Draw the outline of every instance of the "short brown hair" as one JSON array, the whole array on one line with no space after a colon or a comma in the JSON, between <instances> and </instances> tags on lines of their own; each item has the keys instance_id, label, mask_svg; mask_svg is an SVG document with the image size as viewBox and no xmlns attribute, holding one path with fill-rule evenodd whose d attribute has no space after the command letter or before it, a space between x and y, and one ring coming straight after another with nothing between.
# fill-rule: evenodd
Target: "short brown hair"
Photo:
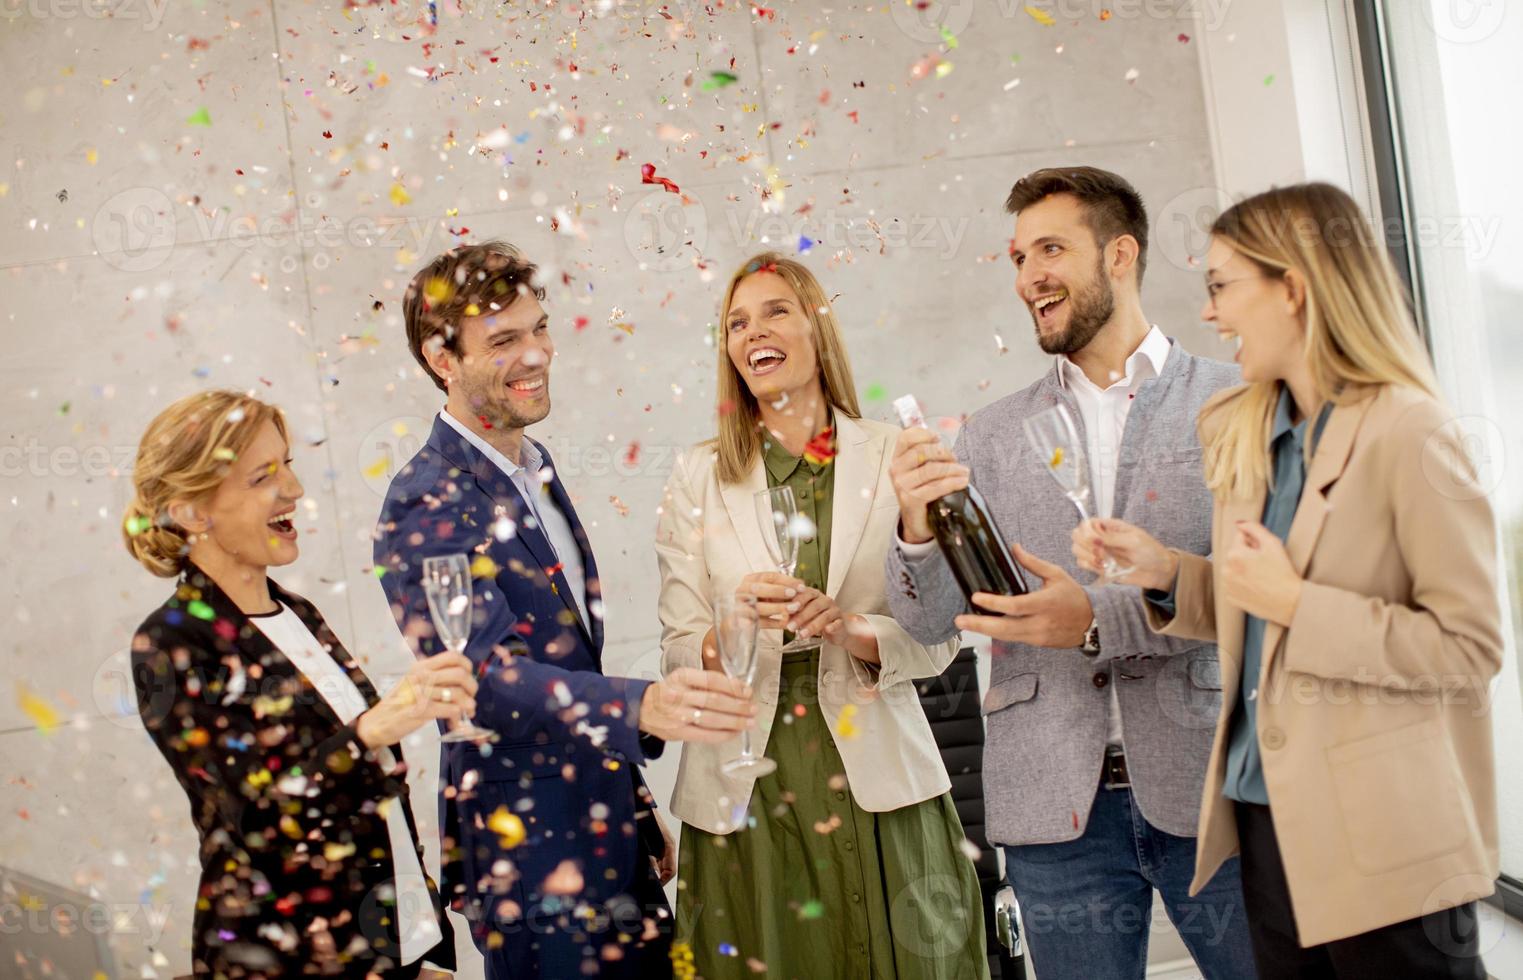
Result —
<instances>
[{"instance_id":1,"label":"short brown hair","mask_svg":"<svg viewBox=\"0 0 1523 980\"><path fill-rule=\"evenodd\" d=\"M1114 173L1093 167L1041 168L1024 176L1013 185L1005 204L1006 212L1013 215L1048 197L1058 194L1071 194L1083 204L1087 224L1101 247L1122 234L1130 235L1138 242L1137 281L1140 287L1145 269L1148 241L1148 218L1142 198L1127 180Z\"/></svg>"},{"instance_id":2,"label":"short brown hair","mask_svg":"<svg viewBox=\"0 0 1523 980\"><path fill-rule=\"evenodd\" d=\"M433 370L423 352L437 336L445 349L457 354L459 320L464 317L507 309L520 295L528 294L543 302L547 291L536 281L538 268L514 246L497 239L476 244L462 245L440 255L414 275L404 295L403 308L408 344L414 357L441 390L447 391L447 386Z\"/></svg>"}]
</instances>

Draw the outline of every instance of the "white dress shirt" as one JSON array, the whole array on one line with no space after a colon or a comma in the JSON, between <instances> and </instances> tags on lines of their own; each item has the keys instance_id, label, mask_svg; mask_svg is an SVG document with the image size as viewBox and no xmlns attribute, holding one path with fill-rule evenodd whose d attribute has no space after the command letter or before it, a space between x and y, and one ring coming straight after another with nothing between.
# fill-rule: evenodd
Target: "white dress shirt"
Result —
<instances>
[{"instance_id":1,"label":"white dress shirt","mask_svg":"<svg viewBox=\"0 0 1523 980\"><path fill-rule=\"evenodd\" d=\"M543 459L536 446L526 437L522 438L520 453L524 466L516 465L503 454L444 409L439 416L509 477L524 499L532 517L542 530L561 564L561 569L583 622L590 633L592 627L586 598L585 571L580 548L568 519L555 502L547 487L548 478L541 474Z\"/></svg>"},{"instance_id":2,"label":"white dress shirt","mask_svg":"<svg viewBox=\"0 0 1523 980\"><path fill-rule=\"evenodd\" d=\"M1086 442L1086 455L1090 465L1092 490L1092 512L1097 516L1111 516L1121 442L1132 403L1142 383L1159 376L1171 350L1170 340L1154 324L1125 363L1126 374L1103 389L1093 383L1078 365L1065 355L1058 360L1059 385L1072 394L1079 409ZM1115 685L1111 685L1107 743L1118 747L1123 744L1121 714ZM927 554L936 546L934 541L911 545L899 539L898 546L906 558L913 559Z\"/></svg>"},{"instance_id":3,"label":"white dress shirt","mask_svg":"<svg viewBox=\"0 0 1523 980\"><path fill-rule=\"evenodd\" d=\"M1131 405L1141 384L1159 376L1170 351L1170 342L1158 327L1152 326L1138 347L1126 360L1124 377L1113 377L1109 386L1103 389L1092 382L1079 366L1065 355L1059 359L1059 384L1074 396L1080 412L1085 433L1087 458L1090 462L1094 512L1096 516L1111 516L1120 446Z\"/></svg>"},{"instance_id":4,"label":"white dress shirt","mask_svg":"<svg viewBox=\"0 0 1523 980\"><path fill-rule=\"evenodd\" d=\"M391 849L402 966L413 963L441 941L442 932L398 796L381 802ZM298 668L346 726L370 707L359 689L296 613L283 604L277 614L249 616L270 642ZM398 762L388 749L380 750L381 763L388 773L395 771Z\"/></svg>"}]
</instances>

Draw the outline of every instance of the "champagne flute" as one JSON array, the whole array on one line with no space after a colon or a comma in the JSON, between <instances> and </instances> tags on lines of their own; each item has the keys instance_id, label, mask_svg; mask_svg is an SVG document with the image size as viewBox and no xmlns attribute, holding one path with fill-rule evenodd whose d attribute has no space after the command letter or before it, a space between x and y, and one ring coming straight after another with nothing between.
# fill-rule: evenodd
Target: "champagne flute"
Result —
<instances>
[{"instance_id":1,"label":"champagne flute","mask_svg":"<svg viewBox=\"0 0 1523 980\"><path fill-rule=\"evenodd\" d=\"M430 613L437 635L449 652L464 652L469 635L472 615L472 589L468 557L465 553L423 558L422 581ZM468 718L449 728L441 737L442 742L478 741L495 741L496 733L476 727Z\"/></svg>"},{"instance_id":2,"label":"champagne flute","mask_svg":"<svg viewBox=\"0 0 1523 980\"><path fill-rule=\"evenodd\" d=\"M802 529L800 525L808 521L798 513L792 487L785 485L761 491L755 495L756 508L763 530L763 538L770 557L785 576L793 577L796 569ZM819 638L807 639L796 637L781 648L784 653L812 650L821 647Z\"/></svg>"},{"instance_id":3,"label":"champagne flute","mask_svg":"<svg viewBox=\"0 0 1523 980\"><path fill-rule=\"evenodd\" d=\"M1078 511L1082 523L1091 520L1090 501L1092 495L1088 462L1074 422L1065 405L1059 403L1023 420L1023 427L1029 444ZM1107 554L1103 562L1104 573L1098 578L1101 583L1111 582L1129 573L1133 569L1121 567L1111 555Z\"/></svg>"},{"instance_id":4,"label":"champagne flute","mask_svg":"<svg viewBox=\"0 0 1523 980\"><path fill-rule=\"evenodd\" d=\"M756 597L744 594L727 594L719 596L716 606L715 630L720 662L728 676L742 680L747 686L753 686L759 662L757 638L759 626ZM741 752L739 756L722 764L722 771L730 775L749 775L759 778L775 771L777 762L769 758L756 756L753 751L749 728L741 731Z\"/></svg>"}]
</instances>

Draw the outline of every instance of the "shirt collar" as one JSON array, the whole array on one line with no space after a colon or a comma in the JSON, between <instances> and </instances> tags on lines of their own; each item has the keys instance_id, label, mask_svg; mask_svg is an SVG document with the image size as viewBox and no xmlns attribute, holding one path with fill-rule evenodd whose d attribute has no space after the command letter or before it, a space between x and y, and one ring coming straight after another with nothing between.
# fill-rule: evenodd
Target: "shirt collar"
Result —
<instances>
[{"instance_id":1,"label":"shirt collar","mask_svg":"<svg viewBox=\"0 0 1523 980\"><path fill-rule=\"evenodd\" d=\"M438 412L441 418L511 479L517 476L522 468L531 473L538 474L543 464L542 457L534 443L526 435L521 442L520 455L524 465L516 465L502 453L445 409Z\"/></svg>"},{"instance_id":2,"label":"shirt collar","mask_svg":"<svg viewBox=\"0 0 1523 980\"><path fill-rule=\"evenodd\" d=\"M1290 432L1298 445L1307 444L1306 436L1308 428L1312 429L1308 452L1315 452L1317 446L1334 406L1331 400L1324 402L1314 426L1310 428L1307 417L1298 422L1294 422L1295 406L1289 387L1282 385L1271 427L1270 440L1271 447L1283 436Z\"/></svg>"},{"instance_id":3,"label":"shirt collar","mask_svg":"<svg viewBox=\"0 0 1523 980\"><path fill-rule=\"evenodd\" d=\"M1299 429L1304 431L1304 421L1298 424L1294 420L1294 404L1292 395L1288 387L1282 386L1271 427L1270 439L1271 445L1283 436Z\"/></svg>"},{"instance_id":4,"label":"shirt collar","mask_svg":"<svg viewBox=\"0 0 1523 980\"><path fill-rule=\"evenodd\" d=\"M1167 336L1156 325L1152 325L1138 347L1128 358L1125 365L1126 372L1125 383L1132 383L1160 376L1173 346ZM1058 375L1060 386L1067 387L1070 380L1092 384L1079 366L1066 355L1061 355L1058 360L1059 368Z\"/></svg>"},{"instance_id":5,"label":"shirt collar","mask_svg":"<svg viewBox=\"0 0 1523 980\"><path fill-rule=\"evenodd\" d=\"M770 476L780 484L790 479L800 466L804 466L817 476L823 472L828 463L818 463L808 460L806 456L795 457L768 431L763 428L763 463ZM834 416L832 411L827 414L826 426L834 430ZM839 437L833 430L832 435L833 442Z\"/></svg>"}]
</instances>

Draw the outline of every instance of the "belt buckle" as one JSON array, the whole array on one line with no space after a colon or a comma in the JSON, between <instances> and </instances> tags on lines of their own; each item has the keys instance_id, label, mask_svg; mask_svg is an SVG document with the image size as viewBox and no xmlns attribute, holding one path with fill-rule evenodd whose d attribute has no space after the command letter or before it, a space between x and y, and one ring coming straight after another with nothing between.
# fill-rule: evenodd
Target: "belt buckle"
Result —
<instances>
[{"instance_id":1,"label":"belt buckle","mask_svg":"<svg viewBox=\"0 0 1523 980\"><path fill-rule=\"evenodd\" d=\"M1118 751L1106 751L1103 770L1105 779L1103 784L1106 789L1130 788L1129 773L1126 764L1124 752Z\"/></svg>"}]
</instances>

